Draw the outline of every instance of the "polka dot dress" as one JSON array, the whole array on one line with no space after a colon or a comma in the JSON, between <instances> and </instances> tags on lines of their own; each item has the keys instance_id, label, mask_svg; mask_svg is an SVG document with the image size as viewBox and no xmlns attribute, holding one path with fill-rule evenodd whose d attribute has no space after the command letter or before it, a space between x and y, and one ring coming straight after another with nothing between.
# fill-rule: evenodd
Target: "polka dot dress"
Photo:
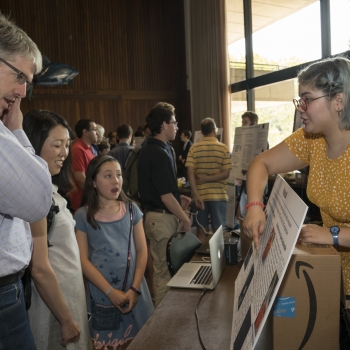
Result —
<instances>
[{"instance_id":1,"label":"polka dot dress","mask_svg":"<svg viewBox=\"0 0 350 350\"><path fill-rule=\"evenodd\" d=\"M336 225L340 227L350 227L350 145L340 157L333 159L329 159L326 152L326 142L323 136L319 134L309 134L305 132L304 128L299 129L285 140L286 144L292 153L298 158L304 162L309 164L310 168L307 187L307 195L310 201L319 207L321 214L324 226L329 227ZM350 296L350 248L339 247L337 250L340 252L345 289L346 294Z\"/></svg>"}]
</instances>

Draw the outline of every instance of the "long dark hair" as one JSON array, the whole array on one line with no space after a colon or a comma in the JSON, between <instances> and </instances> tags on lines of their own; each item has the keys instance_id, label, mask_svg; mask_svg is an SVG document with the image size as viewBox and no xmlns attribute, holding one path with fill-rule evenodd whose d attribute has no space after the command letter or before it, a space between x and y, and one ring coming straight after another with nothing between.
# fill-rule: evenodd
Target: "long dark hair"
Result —
<instances>
[{"instance_id":1,"label":"long dark hair","mask_svg":"<svg viewBox=\"0 0 350 350\"><path fill-rule=\"evenodd\" d=\"M67 129L72 140L73 138L73 133L66 120L56 113L46 110L35 110L26 114L23 119L23 129L31 143L37 155L40 156L43 145L48 136L50 131L58 125L61 125ZM66 193L70 191L74 188L72 173L72 160L70 146L69 149L69 153L63 164L63 166L59 174L52 176L52 183L56 185L60 191Z\"/></svg>"},{"instance_id":2,"label":"long dark hair","mask_svg":"<svg viewBox=\"0 0 350 350\"><path fill-rule=\"evenodd\" d=\"M115 162L120 164L116 159L110 156L103 155L95 157L91 160L88 166L86 173L86 178L84 186L83 191L81 202L81 206L87 206L87 221L95 230L100 228L94 217L94 215L98 212L99 208L99 203L97 190L92 183L96 180L96 177L100 170L101 165L107 162ZM120 196L116 199L119 201L128 202L132 202L125 194L121 188Z\"/></svg>"}]
</instances>

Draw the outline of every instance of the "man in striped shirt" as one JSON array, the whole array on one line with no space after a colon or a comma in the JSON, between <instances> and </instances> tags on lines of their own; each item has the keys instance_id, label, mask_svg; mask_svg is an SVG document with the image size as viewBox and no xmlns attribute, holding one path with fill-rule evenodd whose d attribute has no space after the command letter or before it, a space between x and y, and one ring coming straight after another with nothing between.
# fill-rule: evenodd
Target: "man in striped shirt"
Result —
<instances>
[{"instance_id":1,"label":"man in striped shirt","mask_svg":"<svg viewBox=\"0 0 350 350\"><path fill-rule=\"evenodd\" d=\"M225 144L219 142L217 138L217 128L215 122L212 118L205 118L201 124L201 130L204 137L201 141L193 145L189 151L186 162L186 166L188 169L188 177L194 197L196 207L195 211L198 211L197 218L197 236L201 241L205 241L206 232L208 231L209 217L211 221L211 226L214 232L221 225L226 225L226 203L228 199L226 187L226 180L229 176L230 170L232 168L229 150Z\"/></svg>"}]
</instances>

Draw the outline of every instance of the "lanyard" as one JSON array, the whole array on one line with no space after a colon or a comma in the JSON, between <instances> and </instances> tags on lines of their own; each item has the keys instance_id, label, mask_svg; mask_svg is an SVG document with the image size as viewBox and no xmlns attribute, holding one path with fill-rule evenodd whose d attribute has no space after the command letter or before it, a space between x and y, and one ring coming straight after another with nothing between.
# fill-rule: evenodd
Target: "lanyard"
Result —
<instances>
[{"instance_id":1,"label":"lanyard","mask_svg":"<svg viewBox=\"0 0 350 350\"><path fill-rule=\"evenodd\" d=\"M122 291L124 292L126 288L127 281L130 267L131 253L131 243L132 225L133 218L132 209L132 204L130 201L129 206L130 220L130 224L129 239L128 248L127 265L125 277L124 279Z\"/></svg>"}]
</instances>

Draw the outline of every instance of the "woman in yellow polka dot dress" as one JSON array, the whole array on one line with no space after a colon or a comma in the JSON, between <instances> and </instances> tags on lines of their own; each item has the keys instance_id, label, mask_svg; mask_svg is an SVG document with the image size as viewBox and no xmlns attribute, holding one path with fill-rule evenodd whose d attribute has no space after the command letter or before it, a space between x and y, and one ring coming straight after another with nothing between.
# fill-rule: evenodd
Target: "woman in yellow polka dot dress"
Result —
<instances>
[{"instance_id":1,"label":"woman in yellow polka dot dress","mask_svg":"<svg viewBox=\"0 0 350 350\"><path fill-rule=\"evenodd\" d=\"M254 238L255 247L259 248L259 237L263 232L265 225L265 216L259 202L262 198L268 175L300 169L310 166L307 188L307 195L310 201L317 205L320 209L324 227L309 224L303 227L300 234L300 241L306 243L314 243L334 245L340 251L346 295L350 295L350 248L350 218L350 60L339 56L314 63L299 72L298 77L300 99L293 101L304 125L280 144L256 157L249 167L247 178L248 209L244 224L245 230Z\"/></svg>"}]
</instances>

